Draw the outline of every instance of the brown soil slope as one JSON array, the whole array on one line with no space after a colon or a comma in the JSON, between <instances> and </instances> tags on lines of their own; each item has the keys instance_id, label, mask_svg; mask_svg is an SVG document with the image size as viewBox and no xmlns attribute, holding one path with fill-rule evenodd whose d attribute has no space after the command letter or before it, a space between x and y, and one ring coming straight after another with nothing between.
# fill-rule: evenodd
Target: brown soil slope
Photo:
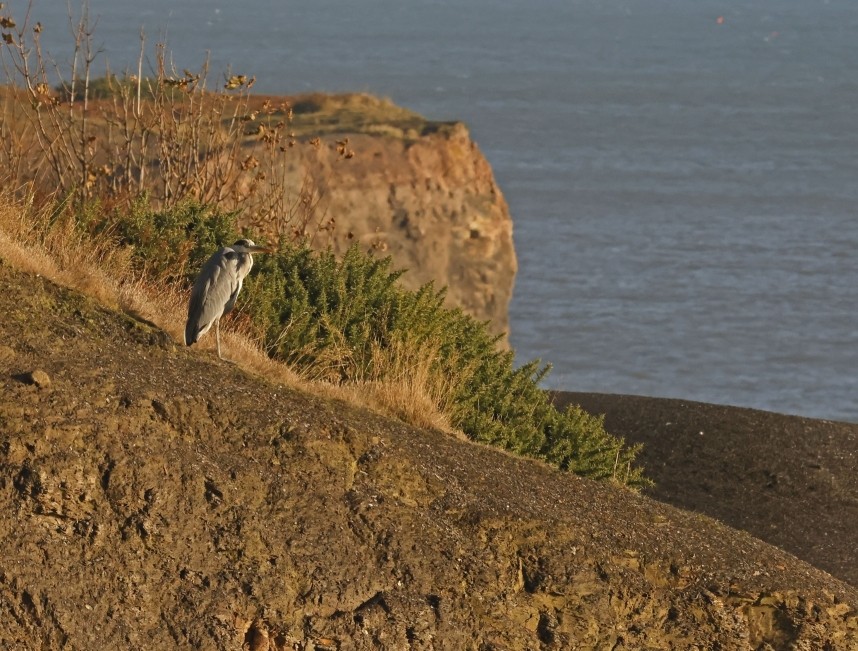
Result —
<instances>
[{"instance_id":1,"label":"brown soil slope","mask_svg":"<svg viewBox=\"0 0 858 651\"><path fill-rule=\"evenodd\" d=\"M704 513L780 547L858 587L858 425L788 416L764 411L679 400L605 394L565 393L557 395L561 404L575 403L594 413L605 414L607 430L645 446L640 459L657 485L648 492L655 498L679 507Z\"/></svg>"},{"instance_id":2,"label":"brown soil slope","mask_svg":"<svg viewBox=\"0 0 858 651\"><path fill-rule=\"evenodd\" d=\"M318 400L253 378L207 354L178 347L161 332L0 263L0 648L28 649L181 648L224 649L858 649L858 591L782 551L707 518L610 485L591 482L431 431L419 431L333 401Z\"/></svg>"}]
</instances>

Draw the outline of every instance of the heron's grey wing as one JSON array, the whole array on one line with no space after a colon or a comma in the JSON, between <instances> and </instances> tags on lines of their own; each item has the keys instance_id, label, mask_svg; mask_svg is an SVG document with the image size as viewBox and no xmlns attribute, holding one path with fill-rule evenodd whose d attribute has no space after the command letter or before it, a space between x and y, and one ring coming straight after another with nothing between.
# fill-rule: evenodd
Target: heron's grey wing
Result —
<instances>
[{"instance_id":1,"label":"heron's grey wing","mask_svg":"<svg viewBox=\"0 0 858 651\"><path fill-rule=\"evenodd\" d=\"M185 332L185 341L187 345L194 343L204 334L223 313L232 295L240 286L236 269L235 254L230 248L224 248L215 253L205 264L193 287L189 304L189 309Z\"/></svg>"},{"instance_id":2,"label":"heron's grey wing","mask_svg":"<svg viewBox=\"0 0 858 651\"><path fill-rule=\"evenodd\" d=\"M236 284L233 291L224 307L223 314L226 314L232 310L235 304L238 295L242 287L243 279L240 275Z\"/></svg>"}]
</instances>

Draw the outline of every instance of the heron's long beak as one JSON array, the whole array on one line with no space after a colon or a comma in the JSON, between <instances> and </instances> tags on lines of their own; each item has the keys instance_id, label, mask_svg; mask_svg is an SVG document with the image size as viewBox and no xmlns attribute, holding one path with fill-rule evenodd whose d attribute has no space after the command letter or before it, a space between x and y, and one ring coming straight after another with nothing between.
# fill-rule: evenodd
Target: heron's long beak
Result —
<instances>
[{"instance_id":1,"label":"heron's long beak","mask_svg":"<svg viewBox=\"0 0 858 651\"><path fill-rule=\"evenodd\" d=\"M255 245L251 247L247 247L247 250L252 253L273 253L277 250L275 248L258 245Z\"/></svg>"}]
</instances>

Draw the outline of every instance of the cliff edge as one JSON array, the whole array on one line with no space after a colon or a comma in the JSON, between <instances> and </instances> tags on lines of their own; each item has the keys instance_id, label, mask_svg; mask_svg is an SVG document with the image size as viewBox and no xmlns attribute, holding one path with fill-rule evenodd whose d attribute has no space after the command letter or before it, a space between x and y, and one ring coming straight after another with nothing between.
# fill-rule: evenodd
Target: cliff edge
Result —
<instances>
[{"instance_id":1,"label":"cliff edge","mask_svg":"<svg viewBox=\"0 0 858 651\"><path fill-rule=\"evenodd\" d=\"M407 270L400 281L406 287L414 290L429 282L448 288L447 303L483 321L490 321L493 333L508 333L508 313L517 267L512 235L513 227L507 203L495 180L491 167L463 123L430 121L387 100L364 94L329 95L314 94L286 99L293 108L292 133L304 145L296 148L289 171L291 187L302 188L317 214L314 222L325 226L334 220L334 230L315 233L315 245L342 253L356 241L366 250L392 256L394 268ZM284 98L259 98L255 102L283 102Z\"/></svg>"}]
</instances>

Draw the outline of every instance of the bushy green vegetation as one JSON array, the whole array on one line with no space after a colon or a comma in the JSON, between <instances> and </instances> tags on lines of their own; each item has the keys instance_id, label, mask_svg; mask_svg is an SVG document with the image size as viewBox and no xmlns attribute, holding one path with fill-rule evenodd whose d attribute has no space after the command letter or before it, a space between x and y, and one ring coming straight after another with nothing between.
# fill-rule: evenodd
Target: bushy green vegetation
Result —
<instances>
[{"instance_id":1,"label":"bushy green vegetation","mask_svg":"<svg viewBox=\"0 0 858 651\"><path fill-rule=\"evenodd\" d=\"M646 483L639 468L633 464L637 449L606 433L602 420L574 407L560 413L538 385L549 369L535 360L516 369L512 351L499 349L487 326L459 310L444 307L444 293L427 284L418 291L407 291L396 282L401 273L393 270L389 258L379 259L353 246L340 260L331 253L317 253L304 245L282 242L276 255L257 256L253 275L247 281L240 303L258 330L270 356L283 360L313 379L343 383L385 378L384 357L377 354L379 350L416 351L426 361L437 386L443 386L445 394L438 407L447 410L450 422L474 440L492 444L522 455L543 459L561 468L595 478L611 478L634 486ZM110 230L123 244L132 246L138 268L157 278L189 284L207 256L218 246L238 238L233 215L216 212L192 201L166 211L152 211L144 201L137 201L129 212L116 212L100 222L88 219L89 229Z\"/></svg>"},{"instance_id":2,"label":"bushy green vegetation","mask_svg":"<svg viewBox=\"0 0 858 651\"><path fill-rule=\"evenodd\" d=\"M401 273L392 270L390 258L377 259L353 246L341 260L329 253L316 253L303 246L281 245L280 254L259 259L259 273L248 282L247 298L254 321L263 329L270 354L336 382L358 381L368 376L378 377L378 369L370 368L378 358L372 352L379 347L429 351L435 356L430 367L440 383L449 388L450 421L472 439L496 445L519 454L543 459L563 469L598 478L613 478L635 486L644 482L640 469L632 465L637 449L606 433L602 420L574 407L559 413L539 384L549 369L534 361L515 369L512 351L499 349L487 326L457 309L444 308L444 292L427 285L415 292L403 289L395 282Z\"/></svg>"},{"instance_id":3,"label":"bushy green vegetation","mask_svg":"<svg viewBox=\"0 0 858 651\"><path fill-rule=\"evenodd\" d=\"M154 209L145 195L134 200L128 208L115 208L109 211L104 211L98 202L91 202L79 213L78 222L90 235L106 234L116 239L118 246L132 246L132 259L138 271L156 282L179 283L189 286L205 261L217 248L238 239L234 213L217 211L190 199L170 209Z\"/></svg>"}]
</instances>

